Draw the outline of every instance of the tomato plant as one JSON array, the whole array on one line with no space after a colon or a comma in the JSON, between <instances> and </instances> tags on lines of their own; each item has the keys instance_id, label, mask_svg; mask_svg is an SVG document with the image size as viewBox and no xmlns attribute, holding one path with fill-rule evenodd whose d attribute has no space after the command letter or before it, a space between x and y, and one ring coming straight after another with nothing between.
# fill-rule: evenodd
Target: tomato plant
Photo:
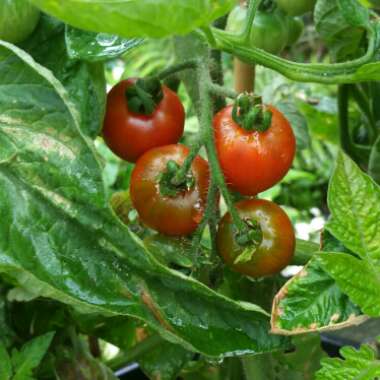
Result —
<instances>
[{"instance_id":1,"label":"tomato plant","mask_svg":"<svg viewBox=\"0 0 380 380\"><path fill-rule=\"evenodd\" d=\"M154 0L125 1L51 0L2 0L0 10L0 380L53 379L113 380L125 376L155 379L171 380L380 379L378 342L380 309L380 110L379 9L377 0ZM346 347L336 354L346 338L359 348Z\"/></svg>"},{"instance_id":2,"label":"tomato plant","mask_svg":"<svg viewBox=\"0 0 380 380\"><path fill-rule=\"evenodd\" d=\"M7 0L0 3L0 39L16 44L25 40L34 30L38 22L40 15L40 11L27 0Z\"/></svg>"},{"instance_id":3,"label":"tomato plant","mask_svg":"<svg viewBox=\"0 0 380 380\"><path fill-rule=\"evenodd\" d=\"M314 6L315 6L316 0L276 0L278 6L288 14L292 16L297 16L302 15L308 12L313 10Z\"/></svg>"},{"instance_id":4,"label":"tomato plant","mask_svg":"<svg viewBox=\"0 0 380 380\"><path fill-rule=\"evenodd\" d=\"M199 156L194 159L191 168L191 183L187 184L187 178L183 187L181 182L177 187L171 188L171 179L163 176L169 174L168 163L183 164L189 152L184 145L168 145L153 149L144 154L137 162L132 174L130 190L132 202L143 222L148 226L166 235L187 235L195 231L203 216L206 201L209 179L209 171L207 162Z\"/></svg>"},{"instance_id":5,"label":"tomato plant","mask_svg":"<svg viewBox=\"0 0 380 380\"><path fill-rule=\"evenodd\" d=\"M230 214L228 213L222 218L219 224L217 239L218 247L219 252L225 262L236 271L254 277L259 277L271 275L278 273L288 265L293 257L295 245L295 237L292 224L285 212L273 202L258 199L244 200L235 205L242 219L248 221L249 223L256 222L260 231L261 237L259 242L256 247L240 245L237 240L236 231ZM249 250L249 258L239 261L238 259L244 250Z\"/></svg>"},{"instance_id":6,"label":"tomato plant","mask_svg":"<svg viewBox=\"0 0 380 380\"><path fill-rule=\"evenodd\" d=\"M103 136L107 144L114 153L120 157L131 162L135 162L141 155L150 149L159 146L177 143L183 134L185 116L183 106L177 95L166 86L162 86L162 98L154 108L151 113L146 114L138 110L132 111L128 105L127 90L135 83L135 79L129 79L116 84L107 96L107 104L103 132Z\"/></svg>"},{"instance_id":7,"label":"tomato plant","mask_svg":"<svg viewBox=\"0 0 380 380\"><path fill-rule=\"evenodd\" d=\"M287 46L291 46L298 41L302 34L304 30L304 24L301 18L297 17L287 17L288 31L288 35Z\"/></svg>"},{"instance_id":8,"label":"tomato plant","mask_svg":"<svg viewBox=\"0 0 380 380\"><path fill-rule=\"evenodd\" d=\"M273 12L259 11L257 14L253 23L249 43L250 45L264 50L268 52L276 54L283 50L287 43L287 26L284 17L277 12ZM247 12L246 8L240 6L236 6L229 15L227 23L227 30L236 33L242 32Z\"/></svg>"},{"instance_id":9,"label":"tomato plant","mask_svg":"<svg viewBox=\"0 0 380 380\"><path fill-rule=\"evenodd\" d=\"M273 186L285 176L291 166L295 152L295 138L289 123L282 113L272 106L268 108L272 115L271 123L268 129L262 132L255 130L246 130L234 121L232 117L232 106L228 106L219 112L215 117L213 122L215 134L216 146L220 163L227 182L230 187L244 195L255 195Z\"/></svg>"}]
</instances>

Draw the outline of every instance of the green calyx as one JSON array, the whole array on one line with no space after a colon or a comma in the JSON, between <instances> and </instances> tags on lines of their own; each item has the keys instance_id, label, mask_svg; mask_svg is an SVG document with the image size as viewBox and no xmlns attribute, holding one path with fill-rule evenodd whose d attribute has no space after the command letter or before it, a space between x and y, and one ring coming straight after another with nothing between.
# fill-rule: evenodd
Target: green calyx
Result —
<instances>
[{"instance_id":1,"label":"green calyx","mask_svg":"<svg viewBox=\"0 0 380 380\"><path fill-rule=\"evenodd\" d=\"M184 175L180 175L181 173L180 171L181 167L174 160L169 160L167 164L166 170L160 174L158 181L161 195L170 197L174 197L182 192L191 190L195 184L195 180L192 173L190 171Z\"/></svg>"},{"instance_id":2,"label":"green calyx","mask_svg":"<svg viewBox=\"0 0 380 380\"><path fill-rule=\"evenodd\" d=\"M232 112L232 119L241 127L247 131L255 131L264 132L270 127L272 119L272 115L271 111L267 109L263 106L261 97L246 93L243 93L238 96L234 104Z\"/></svg>"},{"instance_id":3,"label":"green calyx","mask_svg":"<svg viewBox=\"0 0 380 380\"><path fill-rule=\"evenodd\" d=\"M244 222L247 228L242 231L236 231L235 236L235 240L239 246L243 248L242 252L238 255L234 261L234 264L249 262L256 251L261 244L263 240L263 235L262 230L260 224L256 220L250 219L245 219Z\"/></svg>"},{"instance_id":4,"label":"green calyx","mask_svg":"<svg viewBox=\"0 0 380 380\"><path fill-rule=\"evenodd\" d=\"M147 78L143 79L138 79L135 84L127 88L125 95L127 99L128 109L133 112L137 114L147 115L151 115L154 111L163 98L163 92L161 82L156 78Z\"/></svg>"}]
</instances>

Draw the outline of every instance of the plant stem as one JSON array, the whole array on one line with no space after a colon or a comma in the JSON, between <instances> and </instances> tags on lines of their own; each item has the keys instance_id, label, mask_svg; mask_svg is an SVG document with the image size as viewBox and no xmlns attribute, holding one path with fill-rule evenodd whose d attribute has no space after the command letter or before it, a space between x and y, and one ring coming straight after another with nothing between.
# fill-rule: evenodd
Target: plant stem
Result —
<instances>
[{"instance_id":1,"label":"plant stem","mask_svg":"<svg viewBox=\"0 0 380 380\"><path fill-rule=\"evenodd\" d=\"M163 70L154 77L156 77L161 80L165 79L165 78L174 74L180 71L182 71L188 69L195 69L197 66L197 59L192 59L194 60L190 60L176 64L173 65Z\"/></svg>"},{"instance_id":2,"label":"plant stem","mask_svg":"<svg viewBox=\"0 0 380 380\"><path fill-rule=\"evenodd\" d=\"M107 362L107 366L114 370L120 369L121 367L126 365L136 360L143 355L149 352L156 347L162 343L162 338L157 334L150 336L134 346L129 350L120 354L114 358Z\"/></svg>"},{"instance_id":3,"label":"plant stem","mask_svg":"<svg viewBox=\"0 0 380 380\"><path fill-rule=\"evenodd\" d=\"M242 41L246 44L249 44L251 32L253 25L254 19L258 8L260 4L261 0L250 0L249 2L246 22L244 30L241 36L239 36L241 40Z\"/></svg>"},{"instance_id":4,"label":"plant stem","mask_svg":"<svg viewBox=\"0 0 380 380\"><path fill-rule=\"evenodd\" d=\"M196 231L192 240L193 251L198 252L200 246L203 233L207 225L213 218L213 214L215 210L217 203L217 199L218 193L216 184L213 177L211 176L208 192L205 212L201 222L198 227Z\"/></svg>"},{"instance_id":5,"label":"plant stem","mask_svg":"<svg viewBox=\"0 0 380 380\"><path fill-rule=\"evenodd\" d=\"M369 131L370 140L373 144L377 136L377 130L375 121L371 111L371 109L368 98L365 95L358 85L352 85L351 88L352 95L360 109L365 116L366 117L369 128L368 127Z\"/></svg>"},{"instance_id":6,"label":"plant stem","mask_svg":"<svg viewBox=\"0 0 380 380\"><path fill-rule=\"evenodd\" d=\"M212 126L212 104L210 94L211 90L210 85L211 80L207 63L200 61L197 71L200 99L200 120L202 141L203 141L207 152L211 173L222 194L224 199L231 214L234 223L240 231L244 231L247 227L240 217L234 205L230 194L225 183L223 174L218 161L214 140L214 136Z\"/></svg>"},{"instance_id":7,"label":"plant stem","mask_svg":"<svg viewBox=\"0 0 380 380\"><path fill-rule=\"evenodd\" d=\"M210 83L209 86L209 91L214 94L220 96L229 98L234 99L238 96L238 93L233 90L227 88L214 83Z\"/></svg>"},{"instance_id":8,"label":"plant stem","mask_svg":"<svg viewBox=\"0 0 380 380\"><path fill-rule=\"evenodd\" d=\"M222 87L224 83L224 78L222 56L222 52L217 49L211 49L210 55L211 57L211 64L210 73L212 81ZM226 101L224 96L219 94L215 94L213 98L214 110L214 114L226 106ZM226 15L216 20L213 24L215 27L224 30L226 25L227 19L227 15Z\"/></svg>"},{"instance_id":9,"label":"plant stem","mask_svg":"<svg viewBox=\"0 0 380 380\"><path fill-rule=\"evenodd\" d=\"M259 354L261 355L250 356L246 356L241 358L242 363L246 380L270 380L274 379L273 367L271 358L271 354Z\"/></svg>"},{"instance_id":10,"label":"plant stem","mask_svg":"<svg viewBox=\"0 0 380 380\"><path fill-rule=\"evenodd\" d=\"M369 38L367 53L362 57L348 62L331 64L323 64L297 63L278 57L263 50L249 46L242 39L242 37L217 29L213 29L213 34L215 38L216 42L215 48L218 48L235 56L248 63L259 64L272 69L282 74L290 79L301 82L313 82L329 84L349 83L362 82L368 80L373 80L374 76L373 65L373 59L376 52L376 34L373 26L367 30ZM369 66L368 73L364 68L367 63Z\"/></svg>"},{"instance_id":11,"label":"plant stem","mask_svg":"<svg viewBox=\"0 0 380 380\"><path fill-rule=\"evenodd\" d=\"M348 105L349 99L349 85L340 85L338 88L338 106L339 120L340 140L341 146L344 151L348 154L350 154L351 145L350 141L349 130Z\"/></svg>"},{"instance_id":12,"label":"plant stem","mask_svg":"<svg viewBox=\"0 0 380 380\"><path fill-rule=\"evenodd\" d=\"M209 45L214 45L216 43L215 39L213 35L212 29L209 27L202 27L201 29L204 33L208 42L211 44Z\"/></svg>"},{"instance_id":13,"label":"plant stem","mask_svg":"<svg viewBox=\"0 0 380 380\"><path fill-rule=\"evenodd\" d=\"M184 162L174 177L173 176L172 182L173 184L178 185L182 183L190 169L191 169L192 162L193 162L202 146L202 142L198 140L192 147L189 152Z\"/></svg>"}]
</instances>

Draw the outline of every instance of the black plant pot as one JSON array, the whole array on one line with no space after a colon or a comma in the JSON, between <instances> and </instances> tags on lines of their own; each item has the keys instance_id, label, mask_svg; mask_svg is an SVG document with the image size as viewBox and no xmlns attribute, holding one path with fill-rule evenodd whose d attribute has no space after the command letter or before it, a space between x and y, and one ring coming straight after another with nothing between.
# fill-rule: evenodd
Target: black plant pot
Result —
<instances>
[{"instance_id":1,"label":"black plant pot","mask_svg":"<svg viewBox=\"0 0 380 380\"><path fill-rule=\"evenodd\" d=\"M119 370L115 373L118 378L122 380L149 380L140 369L137 363L135 363Z\"/></svg>"}]
</instances>

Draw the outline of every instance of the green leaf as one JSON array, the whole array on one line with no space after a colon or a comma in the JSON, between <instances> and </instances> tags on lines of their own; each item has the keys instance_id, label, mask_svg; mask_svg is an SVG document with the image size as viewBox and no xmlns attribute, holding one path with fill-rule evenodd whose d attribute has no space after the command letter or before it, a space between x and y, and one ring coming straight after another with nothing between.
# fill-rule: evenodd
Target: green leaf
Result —
<instances>
[{"instance_id":1,"label":"green leaf","mask_svg":"<svg viewBox=\"0 0 380 380\"><path fill-rule=\"evenodd\" d=\"M312 258L313 255L319 250L319 246L318 244L313 242L300 239L296 239L296 244L295 255L294 259L292 263L298 265L298 264L303 265Z\"/></svg>"},{"instance_id":2,"label":"green leaf","mask_svg":"<svg viewBox=\"0 0 380 380\"><path fill-rule=\"evenodd\" d=\"M321 251L326 252L334 252L349 253L353 253L347 249L342 243L342 242L337 239L326 229L324 229L321 234Z\"/></svg>"},{"instance_id":3,"label":"green leaf","mask_svg":"<svg viewBox=\"0 0 380 380\"><path fill-rule=\"evenodd\" d=\"M282 380L314 380L316 371L320 369L320 360L328 355L323 351L319 334L305 334L292 338L292 342L296 349L292 352L288 352L274 353L273 356L277 361L278 366L277 379Z\"/></svg>"},{"instance_id":4,"label":"green leaf","mask_svg":"<svg viewBox=\"0 0 380 380\"><path fill-rule=\"evenodd\" d=\"M123 350L128 350L135 342L136 328L138 322L131 318L121 316L111 317L105 317L99 314L81 314L72 309L71 313L76 323L79 327L81 333L98 337L118 347Z\"/></svg>"},{"instance_id":5,"label":"green leaf","mask_svg":"<svg viewBox=\"0 0 380 380\"><path fill-rule=\"evenodd\" d=\"M8 320L7 305L4 299L2 299L2 295L0 295L0 340L6 347L10 346L15 336L13 329L12 329Z\"/></svg>"},{"instance_id":6,"label":"green leaf","mask_svg":"<svg viewBox=\"0 0 380 380\"><path fill-rule=\"evenodd\" d=\"M349 254L339 253L330 254L326 253L318 257L318 261L322 266L335 280L342 291L349 296L351 300L361 308L363 312L370 316L380 316L380 269L379 265L376 266L369 262L357 258Z\"/></svg>"},{"instance_id":7,"label":"green leaf","mask_svg":"<svg viewBox=\"0 0 380 380\"><path fill-rule=\"evenodd\" d=\"M350 58L352 59L364 54L361 44L365 34L365 30L363 27L369 25L368 11L355 0L318 0L314 12L314 20L316 29L330 49L330 51L335 61L341 61Z\"/></svg>"},{"instance_id":8,"label":"green leaf","mask_svg":"<svg viewBox=\"0 0 380 380\"><path fill-rule=\"evenodd\" d=\"M344 347L339 351L344 360L337 358L326 358L321 361L322 367L316 374L316 380L372 380L377 379L380 374L380 362L376 357L376 353L369 345L363 345L357 350L352 347Z\"/></svg>"},{"instance_id":9,"label":"green leaf","mask_svg":"<svg viewBox=\"0 0 380 380\"><path fill-rule=\"evenodd\" d=\"M369 176L362 172L356 164L346 155L342 151L338 155L335 169L330 182L328 194L328 203L332 216L326 227L329 231L349 249L362 257L375 260L380 258L380 188Z\"/></svg>"},{"instance_id":10,"label":"green leaf","mask_svg":"<svg viewBox=\"0 0 380 380\"><path fill-rule=\"evenodd\" d=\"M38 294L34 293L33 292L32 290L28 290L20 287L17 287L10 289L7 294L7 300L10 302L16 301L17 302L27 302L32 300L38 297Z\"/></svg>"},{"instance_id":11,"label":"green leaf","mask_svg":"<svg viewBox=\"0 0 380 380\"><path fill-rule=\"evenodd\" d=\"M312 137L331 142L336 144L339 140L339 135L336 104L336 101L331 98L325 97L320 100L319 105L314 106L302 101L297 101L297 105L307 121L308 128Z\"/></svg>"},{"instance_id":12,"label":"green leaf","mask_svg":"<svg viewBox=\"0 0 380 380\"><path fill-rule=\"evenodd\" d=\"M79 29L66 25L66 33L65 35L68 54L71 59L74 59L90 61L102 61L117 57L130 51L144 42L144 40L140 38L125 39L111 34L91 32Z\"/></svg>"},{"instance_id":13,"label":"green leaf","mask_svg":"<svg viewBox=\"0 0 380 380\"><path fill-rule=\"evenodd\" d=\"M236 2L232 0L141 0L137 1L131 0L116 1L112 0L99 0L95 2L86 0L32 0L33 3L44 11L78 28L96 32L115 34L124 37L161 37L178 34L184 35L199 27L210 24L214 20L228 12Z\"/></svg>"},{"instance_id":14,"label":"green leaf","mask_svg":"<svg viewBox=\"0 0 380 380\"><path fill-rule=\"evenodd\" d=\"M338 5L341 12L346 22L353 26L360 26L365 28L369 28L369 11L355 0L338 0Z\"/></svg>"},{"instance_id":15,"label":"green leaf","mask_svg":"<svg viewBox=\"0 0 380 380\"><path fill-rule=\"evenodd\" d=\"M141 368L147 375L150 379L171 380L175 380L181 370L194 355L194 353L190 352L180 346L167 342L163 341L158 347L151 350L140 359L138 361Z\"/></svg>"},{"instance_id":16,"label":"green leaf","mask_svg":"<svg viewBox=\"0 0 380 380\"><path fill-rule=\"evenodd\" d=\"M368 168L369 173L374 180L379 184L380 184L380 136L379 136L376 141L374 145L372 147L369 162L369 170Z\"/></svg>"},{"instance_id":17,"label":"green leaf","mask_svg":"<svg viewBox=\"0 0 380 380\"><path fill-rule=\"evenodd\" d=\"M53 331L42 336L35 338L24 345L19 352L15 350L12 354L12 362L15 374L12 380L24 380L32 375L32 370L36 368L40 363L45 355L51 343L54 336Z\"/></svg>"},{"instance_id":18,"label":"green leaf","mask_svg":"<svg viewBox=\"0 0 380 380\"><path fill-rule=\"evenodd\" d=\"M11 360L7 351L4 345L0 339L0 380L10 380L12 375L12 365Z\"/></svg>"},{"instance_id":19,"label":"green leaf","mask_svg":"<svg viewBox=\"0 0 380 380\"><path fill-rule=\"evenodd\" d=\"M276 104L276 107L283 113L290 123L294 132L296 138L297 146L297 150L307 149L310 145L310 137L308 129L307 121L304 115L300 113L294 103L290 101L283 101Z\"/></svg>"},{"instance_id":20,"label":"green leaf","mask_svg":"<svg viewBox=\"0 0 380 380\"><path fill-rule=\"evenodd\" d=\"M103 66L99 63L91 63L76 61L70 59L66 50L65 35L65 25L50 17L43 15L39 24L33 36L22 44L22 48L28 52L37 62L51 70L57 78L65 87L69 94L71 100L76 107L79 113L81 128L82 132L93 138L97 136L102 127L104 110L105 110L106 90Z\"/></svg>"},{"instance_id":21,"label":"green leaf","mask_svg":"<svg viewBox=\"0 0 380 380\"><path fill-rule=\"evenodd\" d=\"M94 312L110 315L132 316L143 321L167 339L188 349L215 356L237 353L244 351L253 353L270 351L287 345L287 340L269 334L269 322L267 314L256 305L234 301L219 294L200 283L160 264L144 246L142 242L121 223L111 211L106 195L100 166L95 155L93 145L80 133L77 115L64 88L46 69L34 62L30 56L12 45L0 41L0 153L0 212L2 219L0 226L0 271L5 272L25 288L33 288L42 296L52 298L74 306L82 312Z\"/></svg>"},{"instance_id":22,"label":"green leaf","mask_svg":"<svg viewBox=\"0 0 380 380\"><path fill-rule=\"evenodd\" d=\"M274 333L291 334L296 334L313 331L327 330L339 327L343 327L362 320L360 316L361 312L338 287L333 278L324 271L314 256L305 268L288 282L285 285L276 296L273 303L272 316L272 330Z\"/></svg>"},{"instance_id":23,"label":"green leaf","mask_svg":"<svg viewBox=\"0 0 380 380\"><path fill-rule=\"evenodd\" d=\"M9 1L0 1L0 39L11 43L18 44L24 40L32 33L38 22L40 15L39 10L32 5L29 1L21 0L13 0Z\"/></svg>"}]
</instances>

